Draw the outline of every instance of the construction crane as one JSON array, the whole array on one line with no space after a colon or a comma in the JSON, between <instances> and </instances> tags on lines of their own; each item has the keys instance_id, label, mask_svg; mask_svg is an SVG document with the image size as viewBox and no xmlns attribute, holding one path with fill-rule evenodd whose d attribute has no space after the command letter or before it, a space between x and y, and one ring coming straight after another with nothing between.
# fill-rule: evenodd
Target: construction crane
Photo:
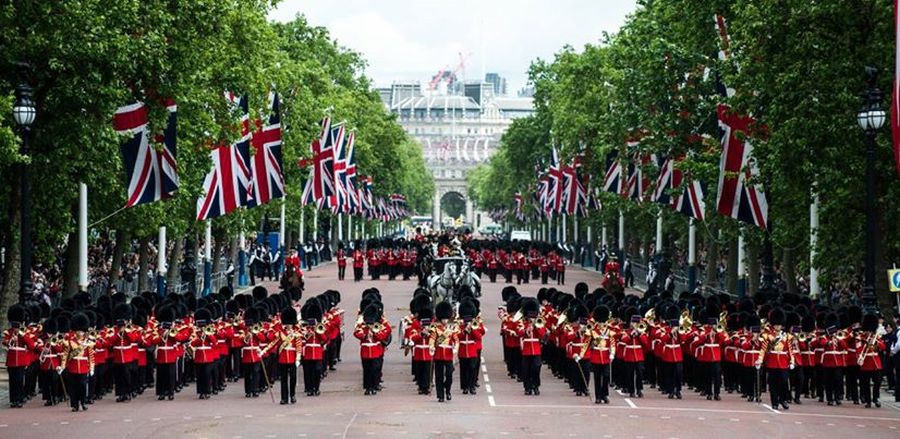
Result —
<instances>
[{"instance_id":1,"label":"construction crane","mask_svg":"<svg viewBox=\"0 0 900 439\"><path fill-rule=\"evenodd\" d=\"M440 82L446 80L447 82L448 88L456 81L457 73L464 72L465 68L465 62L472 54L471 52L464 56L462 52L458 52L458 57L459 61L456 67L451 72L449 65L443 69L439 70L429 83L428 86L428 90L435 90Z\"/></svg>"}]
</instances>

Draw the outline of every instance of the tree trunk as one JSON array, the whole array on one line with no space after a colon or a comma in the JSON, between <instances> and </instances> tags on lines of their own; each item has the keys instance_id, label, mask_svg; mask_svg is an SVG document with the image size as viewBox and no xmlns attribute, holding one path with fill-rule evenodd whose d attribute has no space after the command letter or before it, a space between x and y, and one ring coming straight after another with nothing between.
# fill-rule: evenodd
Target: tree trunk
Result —
<instances>
[{"instance_id":1,"label":"tree trunk","mask_svg":"<svg viewBox=\"0 0 900 439\"><path fill-rule=\"evenodd\" d=\"M761 267L759 259L760 247L754 240L748 240L746 243L746 253L748 282L747 280L748 289L747 293L749 297L755 296L759 289L760 279L760 273Z\"/></svg>"},{"instance_id":2,"label":"tree trunk","mask_svg":"<svg viewBox=\"0 0 900 439\"><path fill-rule=\"evenodd\" d=\"M738 241L737 237L729 238L728 247L728 257L726 271L726 279L725 288L727 292L737 292L737 286L738 246Z\"/></svg>"},{"instance_id":3,"label":"tree trunk","mask_svg":"<svg viewBox=\"0 0 900 439\"><path fill-rule=\"evenodd\" d=\"M109 282L110 285L114 285L118 280L120 275L123 257L126 248L130 248L131 235L131 231L126 229L124 230L116 230L116 242L113 253L112 264L108 272Z\"/></svg>"},{"instance_id":4,"label":"tree trunk","mask_svg":"<svg viewBox=\"0 0 900 439\"><path fill-rule=\"evenodd\" d=\"M184 241L183 237L179 236L174 240L173 250L168 256L167 284L168 288L172 288L180 283L179 275L180 273L180 262L184 247L183 245Z\"/></svg>"},{"instance_id":5,"label":"tree trunk","mask_svg":"<svg viewBox=\"0 0 900 439\"><path fill-rule=\"evenodd\" d=\"M796 277L796 262L795 253L793 249L784 248L782 254L782 268L787 288L787 292L790 294L796 294L798 289Z\"/></svg>"},{"instance_id":6,"label":"tree trunk","mask_svg":"<svg viewBox=\"0 0 900 439\"><path fill-rule=\"evenodd\" d=\"M78 255L78 234L74 232L68 235L67 244L63 269L63 298L71 297L77 293L79 289L78 282Z\"/></svg>"},{"instance_id":7,"label":"tree trunk","mask_svg":"<svg viewBox=\"0 0 900 439\"><path fill-rule=\"evenodd\" d=\"M717 278L719 254L718 253L718 243L715 238L717 231L711 228L706 238L706 268L704 284L708 286L718 286L718 278Z\"/></svg>"},{"instance_id":8,"label":"tree trunk","mask_svg":"<svg viewBox=\"0 0 900 439\"><path fill-rule=\"evenodd\" d=\"M147 275L148 271L149 259L150 237L145 237L140 239L139 258L138 283L137 290L138 294L148 290L148 283L149 279Z\"/></svg>"}]
</instances>

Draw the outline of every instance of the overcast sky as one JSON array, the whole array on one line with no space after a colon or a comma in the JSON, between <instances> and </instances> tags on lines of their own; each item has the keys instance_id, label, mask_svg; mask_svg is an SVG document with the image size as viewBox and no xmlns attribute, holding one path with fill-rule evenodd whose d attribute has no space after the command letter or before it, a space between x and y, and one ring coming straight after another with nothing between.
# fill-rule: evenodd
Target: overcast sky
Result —
<instances>
[{"instance_id":1,"label":"overcast sky","mask_svg":"<svg viewBox=\"0 0 900 439\"><path fill-rule=\"evenodd\" d=\"M327 27L340 44L361 53L368 62L367 75L375 80L376 85L388 85L395 80L427 80L440 69L458 66L460 52L465 56L465 79L472 80L481 77L483 72L497 72L508 79L511 94L525 85L527 68L532 60L539 57L549 59L566 44L581 48L585 43L598 43L604 31L615 32L623 23L626 15L635 9L635 0L453 0L449 1L415 0L283 0L270 15L273 20L288 21L298 14L304 14L312 24Z\"/></svg>"}]
</instances>

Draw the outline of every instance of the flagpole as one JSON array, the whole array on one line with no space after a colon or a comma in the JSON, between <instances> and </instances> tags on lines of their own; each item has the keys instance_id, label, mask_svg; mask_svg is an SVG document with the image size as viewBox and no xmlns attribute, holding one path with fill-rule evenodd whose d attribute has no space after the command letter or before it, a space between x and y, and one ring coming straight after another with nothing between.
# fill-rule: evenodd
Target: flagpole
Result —
<instances>
[{"instance_id":1,"label":"flagpole","mask_svg":"<svg viewBox=\"0 0 900 439\"><path fill-rule=\"evenodd\" d=\"M809 293L811 298L816 299L820 293L820 288L818 280L819 271L815 264L815 260L817 252L817 246L819 222L819 199L818 194L813 194L813 199L810 208L810 250Z\"/></svg>"},{"instance_id":2,"label":"flagpole","mask_svg":"<svg viewBox=\"0 0 900 439\"><path fill-rule=\"evenodd\" d=\"M78 227L79 283L80 291L86 291L89 284L88 271L87 229L88 205L88 193L86 184L82 183L79 186L79 204Z\"/></svg>"},{"instance_id":3,"label":"flagpole","mask_svg":"<svg viewBox=\"0 0 900 439\"><path fill-rule=\"evenodd\" d=\"M656 230L655 247L655 251L657 255L661 255L663 248L663 213L661 207L657 213Z\"/></svg>"},{"instance_id":4,"label":"flagpole","mask_svg":"<svg viewBox=\"0 0 900 439\"><path fill-rule=\"evenodd\" d=\"M304 244L305 240L304 234L305 230L305 206L301 205L300 210L300 218L299 237L299 241L301 246Z\"/></svg>"},{"instance_id":5,"label":"flagpole","mask_svg":"<svg viewBox=\"0 0 900 439\"><path fill-rule=\"evenodd\" d=\"M241 287L248 285L248 276L246 264L247 260L246 243L246 239L243 218L241 224L241 228L239 234L238 273L238 286Z\"/></svg>"},{"instance_id":6,"label":"flagpole","mask_svg":"<svg viewBox=\"0 0 900 439\"><path fill-rule=\"evenodd\" d=\"M285 248L286 238L285 240L286 228L286 205L285 200L283 197L280 210L280 220L281 222L279 232L279 249L281 256L278 261L276 269L276 273L280 274L282 270L283 266L283 262L286 256Z\"/></svg>"},{"instance_id":7,"label":"flagpole","mask_svg":"<svg viewBox=\"0 0 900 439\"><path fill-rule=\"evenodd\" d=\"M741 298L745 297L747 290L746 270L744 261L745 257L745 242L742 230L739 232L738 243L738 250L737 273L738 278L737 289L738 297Z\"/></svg>"},{"instance_id":8,"label":"flagpole","mask_svg":"<svg viewBox=\"0 0 900 439\"><path fill-rule=\"evenodd\" d=\"M601 243L602 247L606 247L608 246L608 242L607 229L606 225L604 224L601 229Z\"/></svg>"},{"instance_id":9,"label":"flagpole","mask_svg":"<svg viewBox=\"0 0 900 439\"><path fill-rule=\"evenodd\" d=\"M211 244L212 239L211 220L206 220L205 239L204 262L204 286L201 295L206 296L211 293L211 276L212 242Z\"/></svg>"},{"instance_id":10,"label":"flagpole","mask_svg":"<svg viewBox=\"0 0 900 439\"><path fill-rule=\"evenodd\" d=\"M562 213L560 223L562 231L561 237L561 241L564 245L567 240L567 223L566 225L567 213Z\"/></svg>"},{"instance_id":11,"label":"flagpole","mask_svg":"<svg viewBox=\"0 0 900 439\"><path fill-rule=\"evenodd\" d=\"M160 226L158 235L157 274L157 294L161 297L166 296L166 286L165 279L166 273L164 267L165 267L167 238L166 233L167 231L165 226Z\"/></svg>"},{"instance_id":12,"label":"flagpole","mask_svg":"<svg viewBox=\"0 0 900 439\"><path fill-rule=\"evenodd\" d=\"M696 226L694 218L689 218L688 243L688 277L689 291L693 292L695 290L697 281L696 252Z\"/></svg>"},{"instance_id":13,"label":"flagpole","mask_svg":"<svg viewBox=\"0 0 900 439\"><path fill-rule=\"evenodd\" d=\"M573 217L573 237L572 241L576 243L578 243L580 238L579 233L579 224L577 212Z\"/></svg>"},{"instance_id":14,"label":"flagpole","mask_svg":"<svg viewBox=\"0 0 900 439\"><path fill-rule=\"evenodd\" d=\"M624 211L620 208L619 212L618 243L621 262L619 262L624 264L625 250L625 222Z\"/></svg>"},{"instance_id":15,"label":"flagpole","mask_svg":"<svg viewBox=\"0 0 900 439\"><path fill-rule=\"evenodd\" d=\"M318 236L318 229L319 219L318 221L319 211L318 206L314 206L314 213L313 234L312 239L314 243L317 240Z\"/></svg>"},{"instance_id":16,"label":"flagpole","mask_svg":"<svg viewBox=\"0 0 900 439\"><path fill-rule=\"evenodd\" d=\"M337 215L337 221L338 241L343 241L343 214L339 213Z\"/></svg>"},{"instance_id":17,"label":"flagpole","mask_svg":"<svg viewBox=\"0 0 900 439\"><path fill-rule=\"evenodd\" d=\"M353 239L353 230L352 215L348 214L347 219L348 227L347 225L348 230L347 237L348 237L348 241L352 241Z\"/></svg>"}]
</instances>

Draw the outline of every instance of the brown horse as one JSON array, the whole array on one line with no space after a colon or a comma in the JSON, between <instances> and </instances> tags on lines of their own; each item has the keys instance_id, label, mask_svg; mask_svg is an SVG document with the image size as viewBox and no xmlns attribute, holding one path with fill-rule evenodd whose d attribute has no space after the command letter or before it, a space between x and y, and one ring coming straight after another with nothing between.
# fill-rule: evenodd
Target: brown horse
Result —
<instances>
[{"instance_id":1,"label":"brown horse","mask_svg":"<svg viewBox=\"0 0 900 439\"><path fill-rule=\"evenodd\" d=\"M295 287L299 288L303 291L304 283L302 273L298 270L297 270L292 266L288 265L284 271L281 278L280 283L282 289L286 290L289 288Z\"/></svg>"}]
</instances>

